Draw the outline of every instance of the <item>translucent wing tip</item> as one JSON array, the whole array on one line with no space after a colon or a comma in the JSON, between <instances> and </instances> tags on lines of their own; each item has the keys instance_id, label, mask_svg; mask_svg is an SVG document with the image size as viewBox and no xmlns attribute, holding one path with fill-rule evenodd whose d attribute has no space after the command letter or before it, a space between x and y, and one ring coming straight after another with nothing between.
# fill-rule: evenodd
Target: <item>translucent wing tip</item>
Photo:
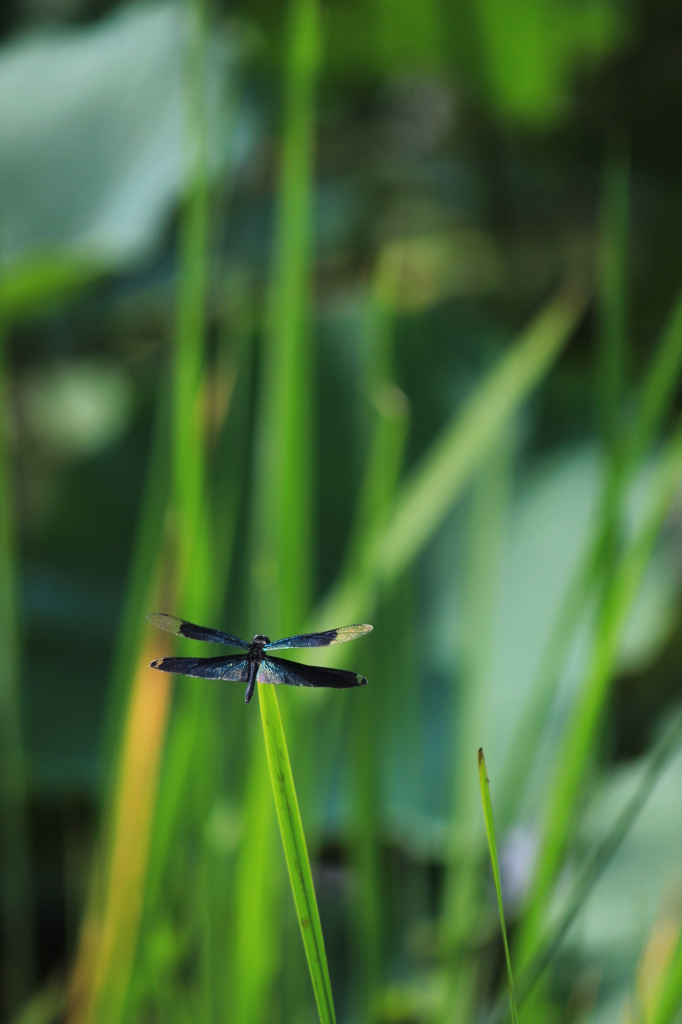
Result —
<instances>
[{"instance_id":1,"label":"translucent wing tip","mask_svg":"<svg viewBox=\"0 0 682 1024\"><path fill-rule=\"evenodd\" d=\"M162 629L173 634L180 635L180 629L182 625L182 620L176 617L171 616L164 613L147 613L146 618L149 622Z\"/></svg>"},{"instance_id":2,"label":"translucent wing tip","mask_svg":"<svg viewBox=\"0 0 682 1024\"><path fill-rule=\"evenodd\" d=\"M373 630L373 626L369 624L357 624L339 628L336 630L336 637L331 641L331 645L352 640Z\"/></svg>"}]
</instances>

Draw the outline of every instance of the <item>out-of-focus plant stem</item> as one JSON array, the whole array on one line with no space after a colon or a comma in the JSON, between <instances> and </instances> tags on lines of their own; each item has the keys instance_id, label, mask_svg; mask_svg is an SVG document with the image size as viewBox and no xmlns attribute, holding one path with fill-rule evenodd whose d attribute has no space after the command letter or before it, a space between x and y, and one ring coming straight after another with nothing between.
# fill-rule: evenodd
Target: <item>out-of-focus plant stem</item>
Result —
<instances>
[{"instance_id":1,"label":"out-of-focus plant stem","mask_svg":"<svg viewBox=\"0 0 682 1024\"><path fill-rule=\"evenodd\" d=\"M474 481L468 527L468 559L465 588L462 661L457 700L453 701L453 749L457 752L454 776L452 817L453 853L446 877L441 939L452 966L446 1010L446 1020L468 1019L472 1012L477 980L476 959L470 955L471 938L479 924L483 835L480 820L480 793L472 753L482 741L489 712L488 700L495 605L498 587L504 529L509 501L511 442L505 437L495 448Z\"/></svg>"},{"instance_id":2,"label":"out-of-focus plant stem","mask_svg":"<svg viewBox=\"0 0 682 1024\"><path fill-rule=\"evenodd\" d=\"M28 995L34 979L35 951L34 945L30 838L27 811L27 785L20 705L19 676L19 650L14 553L17 549L13 518L13 504L7 440L8 421L7 342L6 324L0 317L0 858L3 972L7 1011L14 1012Z\"/></svg>"},{"instance_id":3,"label":"out-of-focus plant stem","mask_svg":"<svg viewBox=\"0 0 682 1024\"><path fill-rule=\"evenodd\" d=\"M251 579L251 613L258 630L277 637L298 629L309 613L312 541L311 416L312 359L310 327L312 277L315 98L320 52L320 27L317 0L290 0L285 76L284 118L272 272L268 295L256 431ZM278 921L283 879L276 842L270 778L260 738L252 731L245 813L245 831L238 860L234 952L232 964L232 1019L235 1024L258 1024L269 1019L273 982L280 960ZM290 747L295 750L297 730L294 715L286 716ZM277 700L275 693L264 699Z\"/></svg>"},{"instance_id":4,"label":"out-of-focus plant stem","mask_svg":"<svg viewBox=\"0 0 682 1024\"><path fill-rule=\"evenodd\" d=\"M161 771L173 681L148 667L149 660L159 655L164 640L155 630L153 645L129 652L124 662L137 664L122 728L113 804L104 817L100 851L71 986L69 1020L81 1024L118 1024L125 1015L145 900L158 889L183 788ZM206 108L205 85L206 13L203 0L187 0L186 190L180 227L178 293L171 395L171 491L174 557L172 566L167 559L168 549L159 544L156 558L135 567L140 577L131 588L131 598L175 600L180 591L196 603L209 586L203 483L204 469L204 426L200 401L205 321L207 210ZM185 714L172 737L184 758L176 755L169 767L180 774L188 772L188 736L194 736L197 715ZM160 791L161 815L157 806L158 777L167 783ZM154 458L149 473L164 475ZM166 581L174 577L173 596L167 594ZM142 544L148 524L144 518L140 525ZM131 644L142 636L131 628ZM163 446L157 447L157 457L165 454Z\"/></svg>"},{"instance_id":5,"label":"out-of-focus plant stem","mask_svg":"<svg viewBox=\"0 0 682 1024\"><path fill-rule=\"evenodd\" d=\"M555 775L550 789L539 861L527 913L519 939L520 959L523 966L536 953L549 898L569 837L583 780L590 760L590 749L601 721L618 651L622 630L638 590L665 517L682 477L682 423L680 423L662 455L650 488L652 498L644 522L618 562L604 597L593 646L581 688L557 757Z\"/></svg>"}]
</instances>

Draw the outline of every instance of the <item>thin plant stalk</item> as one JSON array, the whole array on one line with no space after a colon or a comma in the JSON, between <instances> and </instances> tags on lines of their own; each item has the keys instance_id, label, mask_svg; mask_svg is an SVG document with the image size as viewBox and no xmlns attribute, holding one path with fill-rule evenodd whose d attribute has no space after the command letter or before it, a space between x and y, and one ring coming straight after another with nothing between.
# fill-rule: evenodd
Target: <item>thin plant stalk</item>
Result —
<instances>
[{"instance_id":1,"label":"thin plant stalk","mask_svg":"<svg viewBox=\"0 0 682 1024\"><path fill-rule=\"evenodd\" d=\"M457 838L446 877L442 929L442 938L452 964L447 1005L448 1020L468 1019L471 1014L476 987L477 965L470 953L469 937L477 926L480 910L481 857L482 839L476 779L470 759L464 756L472 737L483 737L489 708L491 643L505 525L509 506L512 442L507 438L500 441L478 473L473 484L467 534L467 562L464 593L461 670L459 674L458 699L453 701L453 747L459 754L454 767L452 829Z\"/></svg>"},{"instance_id":2,"label":"thin plant stalk","mask_svg":"<svg viewBox=\"0 0 682 1024\"><path fill-rule=\"evenodd\" d=\"M320 22L317 0L290 0L284 90L284 119L273 261L267 304L255 435L250 610L258 631L281 636L298 629L309 613L312 569L312 363L310 322L312 290L315 99L320 53ZM245 829L237 861L233 951L230 962L233 1024L259 1024L270 1019L272 988L281 958L280 944L273 924L283 895L281 863L274 853L274 821L269 772L264 764L260 740L251 728L245 803ZM293 750L297 736L295 712L292 706L288 723Z\"/></svg>"},{"instance_id":3,"label":"thin plant stalk","mask_svg":"<svg viewBox=\"0 0 682 1024\"><path fill-rule=\"evenodd\" d=\"M128 587L114 660L103 747L103 758L108 770L107 788L102 807L85 906L82 917L75 962L68 991L67 1010L69 1021L82 1020L94 1012L96 973L99 969L98 984L102 984L101 969L97 967L104 927L109 859L117 844L135 844L135 836L121 837L116 829L128 822L139 828L141 823L121 813L121 800L125 790L120 779L125 770L124 756L130 736L141 735L131 725L139 700L140 677L144 643L149 631L144 615L158 592L163 556L164 522L167 510L168 494L167 382L163 381L158 398L143 496ZM140 919L138 915L127 919L137 928ZM122 940L118 936L113 948Z\"/></svg>"},{"instance_id":4,"label":"thin plant stalk","mask_svg":"<svg viewBox=\"0 0 682 1024\"><path fill-rule=\"evenodd\" d=\"M27 810L27 780L20 705L19 676L19 650L13 508L6 431L9 414L7 407L8 385L6 377L6 324L0 319L0 516L0 850L1 872L0 907L3 957L2 962L6 1009L14 1013L28 996L34 979L35 959L32 900L31 855Z\"/></svg>"},{"instance_id":5,"label":"thin plant stalk","mask_svg":"<svg viewBox=\"0 0 682 1024\"><path fill-rule=\"evenodd\" d=\"M479 776L483 806L486 831L498 905L508 978L512 1024L518 1024L518 1017L513 975L505 918L494 823L492 806L484 755L481 747L478 753Z\"/></svg>"},{"instance_id":6,"label":"thin plant stalk","mask_svg":"<svg viewBox=\"0 0 682 1024\"><path fill-rule=\"evenodd\" d=\"M206 499L205 345L208 278L208 179L206 79L207 13L205 0L187 0L187 45L185 67L185 195L178 236L178 269L177 298L171 380L170 508L174 542L173 565L165 565L171 583L167 600L181 606L186 617L202 620L213 596L208 513ZM154 836L150 852L146 898L148 907L155 908L190 779L192 750L198 739L206 709L206 689L184 681L178 687L178 703L171 718L155 816Z\"/></svg>"},{"instance_id":7,"label":"thin plant stalk","mask_svg":"<svg viewBox=\"0 0 682 1024\"><path fill-rule=\"evenodd\" d=\"M103 872L101 917L96 916L96 905L90 904L90 915L85 919L77 961L73 972L68 1017L70 1024L117 1024L123 1019L142 913L147 866L160 764L172 689L170 678L149 668L149 661L160 652L155 637L148 636L147 644L140 653L133 686L122 749L108 845Z\"/></svg>"},{"instance_id":8,"label":"thin plant stalk","mask_svg":"<svg viewBox=\"0 0 682 1024\"><path fill-rule=\"evenodd\" d=\"M143 907L159 878L170 844L159 843L158 802L163 797L164 823L172 817L177 804L168 799L167 773L161 773L173 684L172 678L161 681L147 663L160 652L157 636L150 648L138 649L135 677L126 712L111 817L103 822L100 879L95 881L72 981L69 1021L101 1020L116 1024L124 1017L143 916ZM203 518L203 427L200 402L205 314L207 223L205 60L206 16L202 0L187 0L187 191L180 225L178 298L175 347L171 387L171 490L174 514L176 591L183 589L197 602L196 573L206 567L206 541ZM152 595L150 572L156 576L154 594L162 593L157 580L170 577L168 560L162 556L162 545L157 548L160 557L141 567L132 593L142 600ZM157 539L163 536L164 511L156 510ZM143 538L149 530L145 518L140 525ZM183 767L178 756L172 766L177 772ZM128 622L132 640L137 626ZM183 790L172 787L171 798Z\"/></svg>"},{"instance_id":9,"label":"thin plant stalk","mask_svg":"<svg viewBox=\"0 0 682 1024\"><path fill-rule=\"evenodd\" d=\"M348 577L371 570L371 552L384 527L394 502L399 480L409 420L408 400L392 381L395 305L391 302L397 281L383 282L383 296L379 295L379 283L376 276L368 298L363 339L372 387L372 403L375 421L343 571ZM355 752L351 774L355 815L352 855L357 869L358 883L353 909L358 941L357 961L364 1018L370 1021L376 1018L377 996L382 978L385 949L386 926L380 858L381 846L380 762L382 745L376 733L376 722L383 718L381 689L373 686L349 707L352 747Z\"/></svg>"},{"instance_id":10,"label":"thin plant stalk","mask_svg":"<svg viewBox=\"0 0 682 1024\"><path fill-rule=\"evenodd\" d=\"M585 294L573 287L566 287L540 313L523 332L518 342L491 372L412 474L403 487L377 553L379 575L387 583L396 578L420 549L450 508L480 462L509 423L522 399L547 372L572 333L584 309Z\"/></svg>"},{"instance_id":11,"label":"thin plant stalk","mask_svg":"<svg viewBox=\"0 0 682 1024\"><path fill-rule=\"evenodd\" d=\"M205 0L188 0L188 41L186 63L186 188L185 205L179 231L179 269L175 340L172 377L172 481L177 543L176 583L178 592L191 601L192 580L199 576L196 566L198 557L202 560L201 569L208 569L204 516L205 476L205 424L202 414L201 388L205 359L206 304L208 272L208 183L206 69L207 30Z\"/></svg>"}]
</instances>

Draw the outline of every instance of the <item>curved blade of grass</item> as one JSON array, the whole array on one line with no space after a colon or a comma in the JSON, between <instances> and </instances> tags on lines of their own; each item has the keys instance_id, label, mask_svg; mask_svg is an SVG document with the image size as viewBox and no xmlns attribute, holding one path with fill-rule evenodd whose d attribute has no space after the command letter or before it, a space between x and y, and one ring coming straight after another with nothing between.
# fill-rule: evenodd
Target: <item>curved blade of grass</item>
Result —
<instances>
[{"instance_id":1,"label":"curved blade of grass","mask_svg":"<svg viewBox=\"0 0 682 1024\"><path fill-rule=\"evenodd\" d=\"M499 804L503 817L503 827L513 819L527 783L545 721L552 706L560 672L590 591L598 575L603 553L608 544L624 491L661 426L674 395L682 366L682 289L663 329L643 385L634 420L607 479L591 542L567 589L547 642L533 687L534 696L529 702L510 746L513 756L503 772Z\"/></svg>"},{"instance_id":2,"label":"curved blade of grass","mask_svg":"<svg viewBox=\"0 0 682 1024\"><path fill-rule=\"evenodd\" d=\"M535 952L546 907L568 840L578 798L589 760L589 756L608 695L621 634L649 561L655 543L682 476L682 426L681 422L662 456L650 489L653 497L643 525L622 556L605 594L592 653L581 690L568 725L558 757L556 773L548 799L548 811L534 886L520 939L521 958L525 963Z\"/></svg>"},{"instance_id":3,"label":"curved blade of grass","mask_svg":"<svg viewBox=\"0 0 682 1024\"><path fill-rule=\"evenodd\" d=\"M521 403L547 371L569 338L584 308L586 295L572 287L566 287L548 304L523 333L518 341L490 374L434 445L403 488L377 553L380 576L387 580L394 579L414 557L442 520L482 459Z\"/></svg>"},{"instance_id":4,"label":"curved blade of grass","mask_svg":"<svg viewBox=\"0 0 682 1024\"><path fill-rule=\"evenodd\" d=\"M506 927L500 876L492 806L483 750L479 747L478 758L479 778L483 805L485 824L499 911L501 928L505 954L509 985L509 994L512 1020L513 1024L518 1024L518 1018L513 976Z\"/></svg>"},{"instance_id":5,"label":"curved blade of grass","mask_svg":"<svg viewBox=\"0 0 682 1024\"><path fill-rule=\"evenodd\" d=\"M424 548L469 483L475 471L489 453L496 440L566 345L585 308L586 294L581 290L566 285L531 322L473 394L462 410L458 410L399 491L385 527L376 539L363 567L350 576L339 581L310 622L310 628L317 629L325 622L359 620L370 615L374 605L376 588L395 579ZM341 663L347 654L340 646L331 651L334 664Z\"/></svg>"},{"instance_id":6,"label":"curved blade of grass","mask_svg":"<svg viewBox=\"0 0 682 1024\"><path fill-rule=\"evenodd\" d=\"M287 866L307 960L321 1024L335 1024L334 1005L321 925L308 854L275 687L259 685L259 701L271 781Z\"/></svg>"}]
</instances>

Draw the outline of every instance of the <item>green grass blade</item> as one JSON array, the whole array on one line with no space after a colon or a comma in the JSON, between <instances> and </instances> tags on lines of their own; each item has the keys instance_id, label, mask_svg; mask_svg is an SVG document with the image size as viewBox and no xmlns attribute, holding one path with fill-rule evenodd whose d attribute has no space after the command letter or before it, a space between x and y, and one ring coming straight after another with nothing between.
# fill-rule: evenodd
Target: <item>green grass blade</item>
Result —
<instances>
[{"instance_id":1,"label":"green grass blade","mask_svg":"<svg viewBox=\"0 0 682 1024\"><path fill-rule=\"evenodd\" d=\"M680 1006L682 1002L682 934L678 939L676 948L661 987L660 994L655 1012L650 1019L650 1024L671 1024L678 1015Z\"/></svg>"},{"instance_id":2,"label":"green grass blade","mask_svg":"<svg viewBox=\"0 0 682 1024\"><path fill-rule=\"evenodd\" d=\"M399 497L378 552L380 576L387 580L394 579L426 543L462 491L476 467L489 451L495 440L505 428L522 402L548 370L567 342L584 308L585 297L582 292L567 288L558 295L534 320L471 398L464 409L446 429L405 485Z\"/></svg>"},{"instance_id":3,"label":"green grass blade","mask_svg":"<svg viewBox=\"0 0 682 1024\"><path fill-rule=\"evenodd\" d=\"M135 690L139 685L139 666L144 640L149 634L149 625L145 620L145 612L155 603L163 542L163 526L168 500L168 376L161 385L157 406L131 568L114 660L102 747L102 757L108 774L98 827L98 840L94 852L74 972L88 975L87 979L81 978L80 1019L86 1019L89 1011L84 1008L94 992L96 970L92 936L94 929L99 929L105 913L105 884L117 839L115 810L124 766L124 745L135 700ZM69 1018L74 1019L73 998ZM126 884L130 893L130 878Z\"/></svg>"},{"instance_id":4,"label":"green grass blade","mask_svg":"<svg viewBox=\"0 0 682 1024\"><path fill-rule=\"evenodd\" d=\"M321 926L306 843L275 688L271 686L259 686L259 700L271 781L286 861L307 960L321 1024L335 1024L335 1014L330 980Z\"/></svg>"},{"instance_id":5,"label":"green grass blade","mask_svg":"<svg viewBox=\"0 0 682 1024\"><path fill-rule=\"evenodd\" d=\"M457 412L398 492L392 511L384 528L367 557L367 567L350 577L343 578L326 597L310 624L312 628L322 628L324 622L358 621L372 613L378 585L390 583L422 551L449 511L461 496L476 470L523 403L566 345L585 307L585 293L565 288L534 319L471 397L463 410ZM333 654L335 664L348 655L341 646Z\"/></svg>"},{"instance_id":6,"label":"green grass blade","mask_svg":"<svg viewBox=\"0 0 682 1024\"><path fill-rule=\"evenodd\" d=\"M568 587L545 648L533 688L533 695L516 730L514 741L510 746L513 755L503 775L500 803L504 825L512 821L527 783L545 721L552 705L560 672L589 594L598 576L604 551L608 549L623 494L662 423L672 400L682 366L682 290L662 332L644 382L634 418L623 445L613 462L605 488L592 539L585 556Z\"/></svg>"},{"instance_id":7,"label":"green grass blade","mask_svg":"<svg viewBox=\"0 0 682 1024\"><path fill-rule=\"evenodd\" d=\"M582 685L558 756L556 772L548 800L548 810L534 886L520 941L523 963L535 952L542 923L551 892L568 840L580 791L608 694L622 631L637 593L665 516L675 495L682 473L682 425L679 425L661 458L650 488L651 504L642 525L620 560L604 598L593 649Z\"/></svg>"},{"instance_id":8,"label":"green grass blade","mask_svg":"<svg viewBox=\"0 0 682 1024\"><path fill-rule=\"evenodd\" d=\"M457 837L446 875L441 926L442 939L452 967L449 980L451 1017L468 1020L473 1012L478 980L478 965L471 953L471 936L480 924L481 855L483 835L481 826L478 787L470 756L465 756L473 736L484 736L489 708L491 644L507 515L509 511L513 432L499 442L474 479L468 513L466 570L464 588L461 669L452 683L455 697L452 701L452 747L457 753L454 768L451 820L452 834Z\"/></svg>"},{"instance_id":9,"label":"green grass blade","mask_svg":"<svg viewBox=\"0 0 682 1024\"><path fill-rule=\"evenodd\" d=\"M0 909L3 939L3 974L6 1009L13 1013L29 994L33 980L35 959L32 900L31 859L27 810L27 781L20 706L19 677L19 650L14 553L16 546L12 513L12 499L6 440L3 435L0 445L0 849L1 869ZM6 336L4 323L0 323L0 418L4 427L9 417L5 407L8 391L6 375Z\"/></svg>"},{"instance_id":10,"label":"green grass blade","mask_svg":"<svg viewBox=\"0 0 682 1024\"><path fill-rule=\"evenodd\" d=\"M498 858L492 806L484 756L482 747L478 753L479 776L483 806L486 831L499 910L501 929L505 954L509 985L509 994L512 1020L513 1024L518 1024L518 1018L512 968L506 927Z\"/></svg>"},{"instance_id":11,"label":"green grass blade","mask_svg":"<svg viewBox=\"0 0 682 1024\"><path fill-rule=\"evenodd\" d=\"M404 394L393 383L385 382L376 391L373 397L373 404L376 414L373 434L371 439L344 569L344 575L348 580L372 572L372 557L394 503L407 433L409 416L409 404Z\"/></svg>"},{"instance_id":12,"label":"green grass blade","mask_svg":"<svg viewBox=\"0 0 682 1024\"><path fill-rule=\"evenodd\" d=\"M122 734L122 724L138 657L147 628L145 616L150 607L161 559L164 536L164 523L169 500L168 376L164 375L157 397L155 415L143 493L137 526L132 561L114 655L102 746L102 757L107 770L116 762L116 746Z\"/></svg>"},{"instance_id":13,"label":"green grass blade","mask_svg":"<svg viewBox=\"0 0 682 1024\"><path fill-rule=\"evenodd\" d=\"M206 303L208 268L208 182L206 73L207 15L205 0L186 0L187 36L185 60L185 202L179 227L178 248L178 279L171 391L171 500L175 530L175 575L170 600L182 607L185 616L200 622L209 610L213 593L205 483L206 435L202 413L201 390L205 364ZM147 901L152 908L156 903L189 783L193 743L198 741L203 710L201 688L182 683L170 727L156 815L147 886Z\"/></svg>"},{"instance_id":14,"label":"green grass blade","mask_svg":"<svg viewBox=\"0 0 682 1024\"><path fill-rule=\"evenodd\" d=\"M315 109L315 90L320 52L320 30L317 0L291 0L288 58L286 72L285 118L274 255L268 302L256 455L253 603L262 628L283 634L299 627L310 598L312 514L311 481L311 413L312 357L310 338L311 271L313 238L312 210Z\"/></svg>"},{"instance_id":15,"label":"green grass blade","mask_svg":"<svg viewBox=\"0 0 682 1024\"><path fill-rule=\"evenodd\" d=\"M202 529L205 525L205 426L201 415L200 390L205 363L206 301L208 270L208 181L206 86L206 19L205 0L188 0L188 40L186 60L186 126L187 139L185 147L187 194L179 231L179 270L173 374L172 433L172 477L177 549L177 589L188 605L186 615L195 614L192 604L192 581L198 581L199 590L204 589L202 570L210 571ZM203 564L196 564L204 555Z\"/></svg>"},{"instance_id":16,"label":"green grass blade","mask_svg":"<svg viewBox=\"0 0 682 1024\"><path fill-rule=\"evenodd\" d=\"M623 452L623 474L631 474L651 444L662 424L675 394L682 366L682 288L678 294L664 328L653 359L647 372L637 409L637 413L628 437L627 444Z\"/></svg>"},{"instance_id":17,"label":"green grass blade","mask_svg":"<svg viewBox=\"0 0 682 1024\"><path fill-rule=\"evenodd\" d=\"M284 119L272 271L269 287L255 433L250 614L258 629L276 637L299 630L309 611L312 569L312 368L310 319L312 282L315 97L320 51L320 27L317 0L290 0L284 91ZM231 1020L236 1024L260 1024L271 1019L272 985L282 960L279 907L283 892L280 859L273 842L275 823L260 740L252 732L245 806L245 829L236 869L238 887L234 920L234 948L230 964ZM297 736L294 712L288 721L290 738Z\"/></svg>"},{"instance_id":18,"label":"green grass blade","mask_svg":"<svg viewBox=\"0 0 682 1024\"><path fill-rule=\"evenodd\" d=\"M191 740L198 745L204 719L200 688L183 688L170 731L169 746L175 757L162 764L173 683L160 684L153 670L147 669L151 650L138 663L127 709L110 821L105 821L107 846L104 852L102 929L97 941L89 951L85 934L79 954L91 975L83 981L85 998L73 997L70 1020L86 1022L94 1020L116 1024L127 1015L127 1001L131 992L145 904L152 919L158 908L156 898L171 856L188 776L202 779L212 766L205 734L200 738L205 756L198 771L191 775ZM200 398L204 359L205 311L207 268L207 186L205 69L206 17L203 0L188 0L186 54L186 191L179 232L178 287L171 393L170 493L173 506L175 584L170 600L173 604L181 593L187 616L200 615L211 591L204 497L205 435ZM194 813L195 804L188 799L189 814ZM161 640L152 641L158 654ZM151 563L145 568L152 575L155 568ZM164 583L172 577L167 570Z\"/></svg>"},{"instance_id":19,"label":"green grass blade","mask_svg":"<svg viewBox=\"0 0 682 1024\"><path fill-rule=\"evenodd\" d=\"M352 835L352 856L358 877L353 909L357 940L357 963L364 1020L376 1020L376 997L382 980L387 930L386 913L381 873L381 840L382 816L380 790L382 743L375 724L385 719L387 693L373 685L348 707L354 763L351 772L355 824ZM373 365L368 376L373 382L373 404L376 415L344 570L348 577L371 571L371 556L391 509L399 479L408 425L409 407L406 397L391 381L394 338L393 310L379 308L374 294L369 295L365 336L366 352ZM326 782L332 772L330 757L324 765Z\"/></svg>"},{"instance_id":20,"label":"green grass blade","mask_svg":"<svg viewBox=\"0 0 682 1024\"><path fill-rule=\"evenodd\" d=\"M226 388L230 388L224 424L217 434L211 468L212 489L211 500L211 532L214 587L222 599L229 579L240 510L244 496L249 450L247 442L253 385L252 377L253 351L253 299L246 281L239 279L233 281L227 280L226 287L225 309L219 331L216 377Z\"/></svg>"}]
</instances>

